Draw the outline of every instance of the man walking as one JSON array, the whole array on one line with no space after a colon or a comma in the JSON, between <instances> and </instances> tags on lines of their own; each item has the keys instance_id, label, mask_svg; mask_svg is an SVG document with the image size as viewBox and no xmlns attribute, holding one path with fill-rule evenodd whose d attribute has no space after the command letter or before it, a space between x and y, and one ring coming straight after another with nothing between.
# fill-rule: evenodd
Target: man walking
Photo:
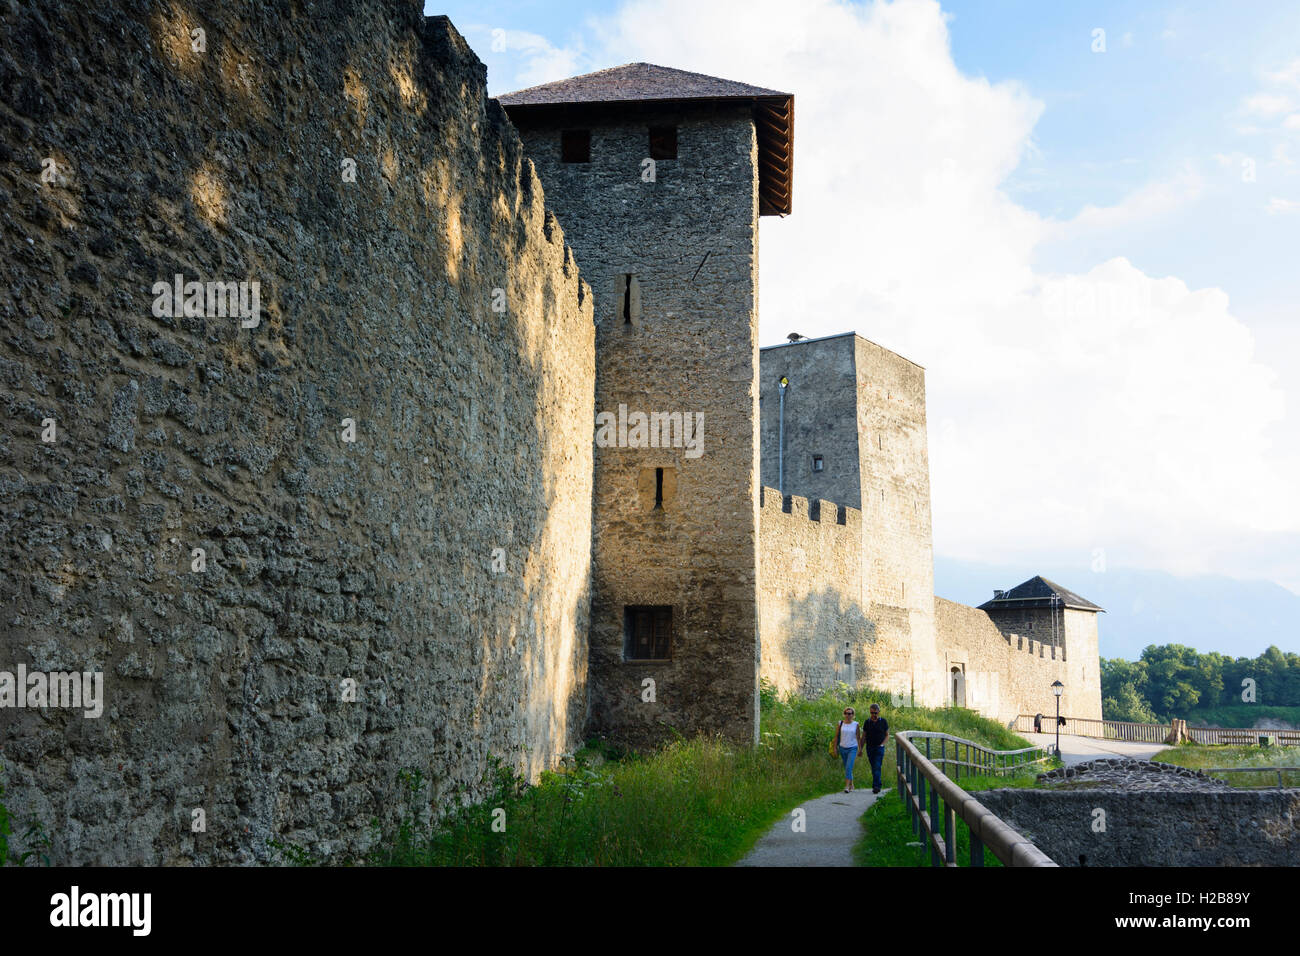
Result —
<instances>
[{"instance_id":1,"label":"man walking","mask_svg":"<svg viewBox=\"0 0 1300 956\"><path fill-rule=\"evenodd\" d=\"M872 704L869 711L870 717L863 727L866 749L872 772L872 793L879 794L882 788L882 765L888 734L888 721L880 717L880 712L878 704Z\"/></svg>"}]
</instances>

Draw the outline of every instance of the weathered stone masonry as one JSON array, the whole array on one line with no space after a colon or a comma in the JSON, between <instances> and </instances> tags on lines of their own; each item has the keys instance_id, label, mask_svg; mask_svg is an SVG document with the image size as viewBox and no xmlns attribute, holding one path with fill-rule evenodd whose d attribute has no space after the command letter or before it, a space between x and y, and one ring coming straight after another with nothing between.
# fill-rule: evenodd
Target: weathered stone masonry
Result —
<instances>
[{"instance_id":1,"label":"weathered stone masonry","mask_svg":"<svg viewBox=\"0 0 1300 956\"><path fill-rule=\"evenodd\" d=\"M59 863L215 863L262 859L273 836L331 858L365 850L371 816L391 824L400 807L399 770L422 770L438 806L475 792L490 751L531 775L577 743L584 718L590 563L594 341L592 301L511 124L485 93L485 70L445 18L424 18L414 0L219 5L115 0L93 4L20 2L0 7L0 204L4 241L0 359L0 669L103 670L108 706L98 721L60 711L0 710L0 758L11 811L43 820ZM151 285L180 273L187 279L260 282L260 324L245 330L234 317L155 318ZM357 702L341 701L340 683L357 681ZM193 809L205 810L207 832L191 832ZM192 549L206 551L206 571L191 572ZM57 422L57 441L41 441L43 419ZM343 418L354 420L356 443L342 441ZM194 51L191 30L203 29L206 51ZM504 289L505 311L493 311L494 289ZM59 177L42 183L51 158Z\"/></svg>"},{"instance_id":2,"label":"weathered stone masonry","mask_svg":"<svg viewBox=\"0 0 1300 956\"><path fill-rule=\"evenodd\" d=\"M762 489L760 536L763 546L760 565L761 674L781 693L813 694L840 681L855 687L859 682L875 684L877 675L870 670L875 640L876 625L868 616L863 594L862 512L824 500L811 502L798 496L781 496L771 487Z\"/></svg>"},{"instance_id":3,"label":"weathered stone masonry","mask_svg":"<svg viewBox=\"0 0 1300 956\"><path fill-rule=\"evenodd\" d=\"M1235 867L1242 866L1294 866L1300 849L1300 789L1197 791L1131 791L1105 787L1060 791L1026 788L986 791L978 795L980 803L1025 836L1061 866Z\"/></svg>"},{"instance_id":4,"label":"weathered stone masonry","mask_svg":"<svg viewBox=\"0 0 1300 956\"><path fill-rule=\"evenodd\" d=\"M525 91L503 97L596 296L597 412L641 411L703 416L702 447L697 458L678 448L599 447L595 448L594 567L590 662L591 730L637 744L662 741L670 730L716 732L745 742L758 734L757 455L757 247L760 198L759 145L751 100L661 103L547 102L548 88L538 98ZM649 660L628 646L629 608L663 607L672 642L667 658ZM674 129L677 155L655 161L653 179L645 177L651 128ZM564 162L562 134L574 128L590 133L589 161ZM616 70L671 82L697 76L636 64Z\"/></svg>"},{"instance_id":5,"label":"weathered stone masonry","mask_svg":"<svg viewBox=\"0 0 1300 956\"><path fill-rule=\"evenodd\" d=\"M757 351L757 219L791 212L793 98L789 94L639 63L503 97L520 134L485 91L485 70L445 18L423 18L415 0L271 2L230 9L148 0L114 0L92 7L20 0L0 9L0 224L4 237L0 395L7 421L0 442L0 669L103 671L107 698L103 718L0 707L0 769L15 816L44 822L60 863L220 863L265 860L273 837L332 860L366 851L372 816L390 826L403 805L399 773L420 771L431 809L478 797L490 753L532 778L591 730L638 745L697 731L756 739L759 670L784 689L813 692L841 679L943 704L954 665L1004 676L957 699L1007 720L1063 668L1070 693L1096 690L1096 617L1064 614L1060 661L1020 650L1012 621L933 599L924 370L855 334ZM172 317L155 309L154 283L258 283L261 308L252 324L204 309ZM697 444L592 444L596 413L689 415ZM791 376L785 497L771 489L778 375Z\"/></svg>"}]
</instances>

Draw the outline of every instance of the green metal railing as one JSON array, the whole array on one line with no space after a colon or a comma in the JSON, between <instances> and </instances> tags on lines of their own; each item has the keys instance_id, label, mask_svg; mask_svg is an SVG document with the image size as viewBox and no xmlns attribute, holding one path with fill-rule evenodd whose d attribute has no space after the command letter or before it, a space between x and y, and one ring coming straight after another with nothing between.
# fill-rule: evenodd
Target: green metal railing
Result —
<instances>
[{"instance_id":1,"label":"green metal railing","mask_svg":"<svg viewBox=\"0 0 1300 956\"><path fill-rule=\"evenodd\" d=\"M1285 788L1283 777L1285 773L1300 774L1300 767L1293 766L1291 767L1237 767L1215 768L1195 768L1206 774L1263 773L1276 773L1277 777L1276 788L1281 789ZM1246 789L1263 789L1273 787L1271 783L1266 782L1259 787L1249 787Z\"/></svg>"},{"instance_id":2,"label":"green metal railing","mask_svg":"<svg viewBox=\"0 0 1300 956\"><path fill-rule=\"evenodd\" d=\"M1029 841L997 817L948 777L912 740L924 740L924 747L933 751L933 741L940 741L939 761L960 771L994 774L1012 772L1050 758L1041 747L1014 751L995 751L973 742L946 734L915 731L899 731L895 736L899 794L909 808L913 830L929 848L930 866L956 866L956 819L963 820L970 832L970 866L983 866L986 849L1007 866L1053 866L1057 865ZM949 744L954 752L951 759L946 756ZM965 748L964 760L960 748Z\"/></svg>"},{"instance_id":3,"label":"green metal railing","mask_svg":"<svg viewBox=\"0 0 1300 956\"><path fill-rule=\"evenodd\" d=\"M1045 748L1033 747L1009 751L992 750L975 742L944 733L909 731L909 739L924 740L925 757L942 768L954 767L953 779L960 780L964 768L966 776L995 775L1018 772L1030 764L1046 762L1051 756ZM938 754L933 753L932 742L937 742ZM953 757L946 756L950 750Z\"/></svg>"},{"instance_id":4,"label":"green metal railing","mask_svg":"<svg viewBox=\"0 0 1300 956\"><path fill-rule=\"evenodd\" d=\"M1163 743L1172 730L1171 725L1127 722L1085 718L1065 717L1060 729L1061 734L1092 737L1114 740L1153 743ZM1225 745L1256 745L1261 736L1271 736L1277 746L1300 746L1300 731L1261 729L1198 727L1187 726L1189 738L1198 743ZM1013 728L1018 732L1034 732L1034 715L1020 714ZM1044 714L1042 718L1042 733L1053 734L1057 725L1055 714Z\"/></svg>"}]
</instances>

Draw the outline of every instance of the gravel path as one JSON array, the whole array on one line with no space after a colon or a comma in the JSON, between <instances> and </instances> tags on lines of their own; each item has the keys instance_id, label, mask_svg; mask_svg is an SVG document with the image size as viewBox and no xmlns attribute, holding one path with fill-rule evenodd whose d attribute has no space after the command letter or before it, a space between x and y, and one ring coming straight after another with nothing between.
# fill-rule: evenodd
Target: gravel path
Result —
<instances>
[{"instance_id":1,"label":"gravel path","mask_svg":"<svg viewBox=\"0 0 1300 956\"><path fill-rule=\"evenodd\" d=\"M761 837L749 854L735 865L772 867L853 866L852 848L861 837L860 817L874 801L892 792L888 788L874 796L868 787L847 794L838 792L806 801L797 808L804 811L802 832L796 832L794 811L789 812L765 835Z\"/></svg>"}]
</instances>

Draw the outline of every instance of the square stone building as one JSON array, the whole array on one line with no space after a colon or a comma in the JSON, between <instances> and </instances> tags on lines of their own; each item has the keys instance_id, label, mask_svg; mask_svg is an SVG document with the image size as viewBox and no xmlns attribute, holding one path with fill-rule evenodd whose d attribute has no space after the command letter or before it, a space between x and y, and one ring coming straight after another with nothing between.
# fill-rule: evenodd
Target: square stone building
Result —
<instances>
[{"instance_id":1,"label":"square stone building","mask_svg":"<svg viewBox=\"0 0 1300 956\"><path fill-rule=\"evenodd\" d=\"M636 742L665 737L669 725L683 732L706 730L749 741L758 734L758 367L757 258L758 218L791 211L793 97L785 93L640 62L521 91L500 98L525 145L584 276L593 288L596 328L596 439L594 472L592 609L589 664L591 729Z\"/></svg>"}]
</instances>

